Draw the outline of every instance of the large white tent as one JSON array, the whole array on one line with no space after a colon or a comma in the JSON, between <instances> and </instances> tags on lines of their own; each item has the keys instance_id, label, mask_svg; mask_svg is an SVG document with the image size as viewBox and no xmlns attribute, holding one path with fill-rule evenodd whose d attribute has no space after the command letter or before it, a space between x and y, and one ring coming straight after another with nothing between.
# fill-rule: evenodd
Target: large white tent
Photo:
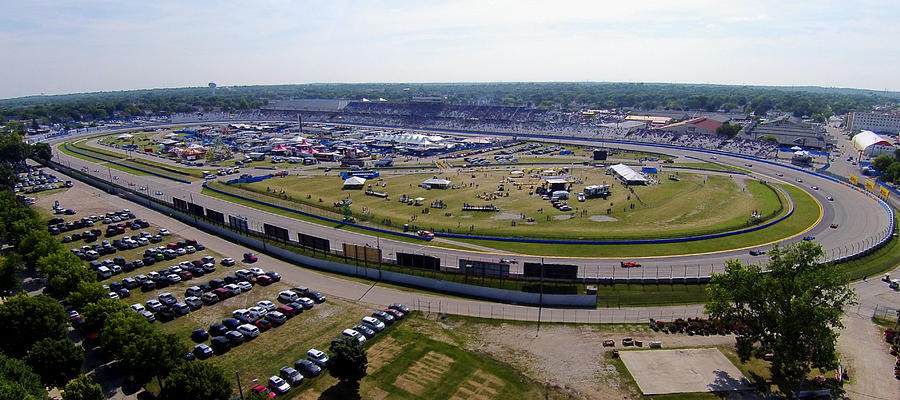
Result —
<instances>
[{"instance_id":1,"label":"large white tent","mask_svg":"<svg viewBox=\"0 0 900 400\"><path fill-rule=\"evenodd\" d=\"M645 177L628 166L620 163L612 166L608 167L608 171L612 172L618 179L625 183L630 184L646 184L647 180Z\"/></svg>"},{"instance_id":2,"label":"large white tent","mask_svg":"<svg viewBox=\"0 0 900 400\"><path fill-rule=\"evenodd\" d=\"M358 176L354 176L344 180L343 184L342 189L352 190L357 189L362 189L366 182L366 179Z\"/></svg>"},{"instance_id":3,"label":"large white tent","mask_svg":"<svg viewBox=\"0 0 900 400\"><path fill-rule=\"evenodd\" d=\"M882 154L893 154L894 150L894 145L889 141L883 137L871 131L862 131L853 137L852 142L853 148L869 157L876 157Z\"/></svg>"}]
</instances>

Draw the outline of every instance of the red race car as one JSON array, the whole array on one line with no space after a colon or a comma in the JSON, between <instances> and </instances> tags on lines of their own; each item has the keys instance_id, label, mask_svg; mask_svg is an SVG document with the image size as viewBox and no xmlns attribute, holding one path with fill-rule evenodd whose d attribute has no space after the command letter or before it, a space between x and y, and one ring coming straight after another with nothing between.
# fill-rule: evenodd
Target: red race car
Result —
<instances>
[{"instance_id":1,"label":"red race car","mask_svg":"<svg viewBox=\"0 0 900 400\"><path fill-rule=\"evenodd\" d=\"M642 267L642 265L638 263L632 262L620 262L620 266L624 268L633 268Z\"/></svg>"}]
</instances>

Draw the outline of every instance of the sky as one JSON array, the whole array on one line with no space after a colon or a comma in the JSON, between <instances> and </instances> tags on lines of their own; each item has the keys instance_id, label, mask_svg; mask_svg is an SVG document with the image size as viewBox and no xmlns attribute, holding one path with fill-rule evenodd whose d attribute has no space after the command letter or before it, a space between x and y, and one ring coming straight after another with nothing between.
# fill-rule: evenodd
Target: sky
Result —
<instances>
[{"instance_id":1,"label":"sky","mask_svg":"<svg viewBox=\"0 0 900 400\"><path fill-rule=\"evenodd\" d=\"M722 0L580 1L478 0L356 1L218 0L204 1L0 0L0 99L30 95L191 86L289 84L323 82L449 82L548 81L655 82L844 87L900 91L900 1L736 1Z\"/></svg>"}]
</instances>

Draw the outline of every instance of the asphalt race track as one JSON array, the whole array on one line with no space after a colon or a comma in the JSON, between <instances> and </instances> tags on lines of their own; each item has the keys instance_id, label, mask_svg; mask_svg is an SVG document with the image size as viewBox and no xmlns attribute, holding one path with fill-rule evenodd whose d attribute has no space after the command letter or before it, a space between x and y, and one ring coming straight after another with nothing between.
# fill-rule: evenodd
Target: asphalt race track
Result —
<instances>
[{"instance_id":1,"label":"asphalt race track","mask_svg":"<svg viewBox=\"0 0 900 400\"><path fill-rule=\"evenodd\" d=\"M340 249L342 243L381 247L384 259L394 259L397 252L420 254L441 258L442 265L456 267L461 259L498 262L500 258L514 258L520 262L511 266L511 272L521 272L523 262L537 262L579 265L579 277L663 278L707 276L712 272L721 272L727 259L737 259L746 263L764 263L768 258L764 256L750 256L749 248L702 254L621 259L615 258L580 258L531 256L500 252L478 252L437 247L440 240L431 245L427 242L411 243L387 239L297 220L201 194L202 187L199 181L189 185L153 176L135 175L70 156L56 149L54 160L76 170L86 170L90 175L125 186L146 187L149 195L170 202L173 196L226 214L246 216L252 229L262 231L262 223L268 223L288 229L290 237L296 240L298 232L330 239L332 250ZM846 185L785 166L719 153L715 162L733 165L751 171L754 178L792 184L811 194L822 207L822 217L817 224L805 233L780 241L786 243L800 241L803 236L812 235L817 243L823 246L828 260L872 246L890 226L888 214L878 201ZM606 142L605 146L627 149L658 152L678 156L712 161L710 153L697 150L659 146L614 143ZM644 268L622 269L619 263L624 260L637 260ZM598 146L597 142L578 140L564 140L561 142ZM72 141L74 137L62 137L50 141L54 146L65 141ZM755 249L768 250L770 244ZM838 224L838 229L829 228L832 223ZM827 196L832 196L835 201L828 201ZM155 196L156 191L162 192L162 196Z\"/></svg>"}]
</instances>

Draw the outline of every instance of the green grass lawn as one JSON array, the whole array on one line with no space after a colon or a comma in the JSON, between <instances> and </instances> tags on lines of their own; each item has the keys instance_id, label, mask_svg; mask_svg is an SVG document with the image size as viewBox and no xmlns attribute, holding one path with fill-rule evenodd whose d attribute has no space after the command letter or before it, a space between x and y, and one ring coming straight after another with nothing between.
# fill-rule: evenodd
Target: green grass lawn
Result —
<instances>
[{"instance_id":1,"label":"green grass lawn","mask_svg":"<svg viewBox=\"0 0 900 400\"><path fill-rule=\"evenodd\" d=\"M783 208L776 193L755 180L745 180L740 184L728 177L682 173L683 179L679 182L666 180L659 184L645 187L633 187L634 194L613 182L613 194L608 200L592 199L585 202L569 201L574 211L562 212L554 209L549 203L530 193L540 178L518 179L521 189L514 185L505 171L438 175L459 183L460 189L428 190L416 186L434 174L385 174L372 186L373 190L389 194L388 199L365 195L362 191L341 190L342 180L334 175L280 178L232 186L229 191L254 192L254 198L264 199L288 196L298 207L335 214L341 212L332 204L347 198L352 199L351 209L358 220L371 222L382 228L388 219L395 230L405 223L433 231L494 236L521 237L599 239L631 239L645 236L648 229L653 229L666 238L729 231L747 226L751 211L758 210L769 219ZM580 168L573 173L584 183L613 181L598 169ZM480 205L493 204L501 208L501 213L460 212L463 203ZM425 198L418 207L395 201L402 196ZM434 200L442 200L447 208L437 209L429 207ZM496 186L505 183L506 192L495 192ZM532 223L521 218L521 213L535 219Z\"/></svg>"},{"instance_id":2,"label":"green grass lawn","mask_svg":"<svg viewBox=\"0 0 900 400\"><path fill-rule=\"evenodd\" d=\"M110 150L87 145L85 139L71 144L72 147L78 150L89 154L93 153L103 158L111 159L117 162L127 165L150 170L164 175L168 175L184 179L199 178L203 177L202 168L193 168L177 166L174 162L169 163L165 163L139 158L130 158L125 154Z\"/></svg>"},{"instance_id":3,"label":"green grass lawn","mask_svg":"<svg viewBox=\"0 0 900 400\"><path fill-rule=\"evenodd\" d=\"M685 163L678 163L665 165L665 168L676 168L680 167L685 168L694 168L710 170L716 171L731 172L736 170L723 165L704 162L687 162Z\"/></svg>"}]
</instances>

